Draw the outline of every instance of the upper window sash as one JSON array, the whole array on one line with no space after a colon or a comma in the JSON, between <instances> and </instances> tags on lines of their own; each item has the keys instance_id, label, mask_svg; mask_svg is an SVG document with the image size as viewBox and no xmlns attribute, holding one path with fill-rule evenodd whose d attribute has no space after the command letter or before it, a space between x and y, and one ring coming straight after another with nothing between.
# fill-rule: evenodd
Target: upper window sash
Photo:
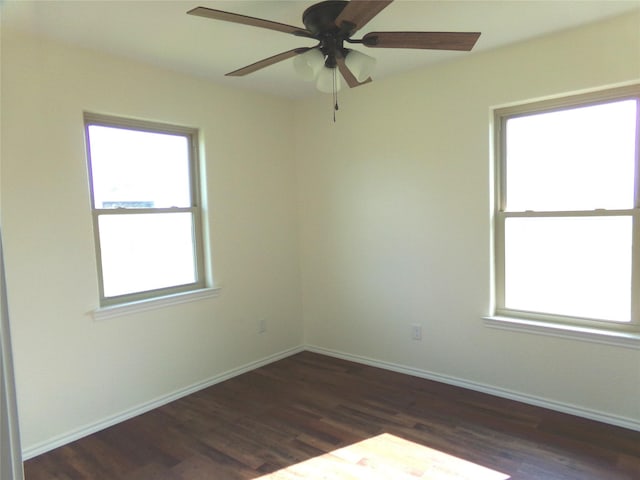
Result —
<instances>
[{"instance_id":1,"label":"upper window sash","mask_svg":"<svg viewBox=\"0 0 640 480\"><path fill-rule=\"evenodd\" d=\"M180 205L185 206L196 207L200 206L200 187L199 182L197 141L198 129L155 122L150 122L133 119L116 117L85 112L84 117L85 121L86 139L89 144L89 135L88 130L90 126L99 126L115 128L123 130L130 130L139 132L154 133L165 135L174 135L186 138L188 151L189 189L188 205ZM90 178L91 200L93 210L101 210L100 206L95 204L94 185L93 178ZM92 162L89 160L89 173L92 177ZM139 207L114 207L119 208L134 209ZM86 148L90 159L91 155L90 148Z\"/></svg>"},{"instance_id":2,"label":"upper window sash","mask_svg":"<svg viewBox=\"0 0 640 480\"><path fill-rule=\"evenodd\" d=\"M495 184L496 193L495 198L497 212L540 211L564 211L627 210L640 207L640 168L638 139L640 138L640 85L611 90L604 93L595 93L504 108L495 111L495 149L496 153ZM619 202L614 206L597 204L586 207L568 208L562 205L541 207L537 206L523 206L521 201L517 209L510 203L507 183L509 174L506 164L508 156L507 133L509 121L524 118L534 118L540 114L550 114L575 111L587 107L601 106L605 107L614 103L626 101L635 102L635 118L636 132L627 132L627 139L635 136L635 152L628 152L633 158L633 171L629 171L629 181L632 197L629 202ZM554 166L550 165L548 169L550 177L554 175ZM602 152L603 158L610 153ZM527 177L526 183L533 181ZM631 143L630 148L634 147Z\"/></svg>"}]
</instances>

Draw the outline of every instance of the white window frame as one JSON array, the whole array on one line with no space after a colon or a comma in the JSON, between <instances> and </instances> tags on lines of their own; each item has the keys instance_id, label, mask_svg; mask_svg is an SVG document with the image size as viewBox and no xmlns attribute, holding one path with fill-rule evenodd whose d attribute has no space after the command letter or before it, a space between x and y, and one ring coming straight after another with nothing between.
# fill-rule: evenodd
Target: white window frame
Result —
<instances>
[{"instance_id":1,"label":"white window frame","mask_svg":"<svg viewBox=\"0 0 640 480\"><path fill-rule=\"evenodd\" d=\"M640 84L601 91L497 109L494 113L494 210L493 223L494 265L493 274L494 284L493 315L484 319L489 326L562 336L562 330L575 332L587 339L593 339L604 333L623 340L633 340L635 346L640 337ZM634 98L637 103L634 202L633 208L620 210L610 210L604 209L573 211L506 211L506 123L508 119L517 117L607 103ZM631 322L617 322L509 309L505 307L505 222L507 218L603 217L604 216L628 216L632 218L632 277Z\"/></svg>"},{"instance_id":2,"label":"white window frame","mask_svg":"<svg viewBox=\"0 0 640 480\"><path fill-rule=\"evenodd\" d=\"M97 264L100 306L108 309L130 305L137 306L155 300L175 297L179 304L186 293L203 291L207 288L203 244L202 210L201 203L198 151L198 130L193 128L84 112L86 150L91 204ZM128 130L183 136L187 138L189 149L189 166L191 198L189 207L153 208L114 208L110 209L96 208L94 198L89 127L94 125L111 127ZM193 220L194 262L195 282L191 283L109 297L105 297L104 290L99 228L99 218L104 215L161 214L190 213Z\"/></svg>"}]
</instances>

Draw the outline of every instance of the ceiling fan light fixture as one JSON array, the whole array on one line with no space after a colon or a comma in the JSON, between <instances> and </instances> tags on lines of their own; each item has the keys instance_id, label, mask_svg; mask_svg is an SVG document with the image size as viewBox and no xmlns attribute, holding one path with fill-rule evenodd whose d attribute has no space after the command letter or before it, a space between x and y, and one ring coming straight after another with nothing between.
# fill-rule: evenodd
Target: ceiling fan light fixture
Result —
<instances>
[{"instance_id":1,"label":"ceiling fan light fixture","mask_svg":"<svg viewBox=\"0 0 640 480\"><path fill-rule=\"evenodd\" d=\"M319 72L317 76L316 87L318 90L324 93L334 93L340 90L341 86L341 76L342 75L338 74L337 68L333 68L323 67Z\"/></svg>"},{"instance_id":2,"label":"ceiling fan light fixture","mask_svg":"<svg viewBox=\"0 0 640 480\"><path fill-rule=\"evenodd\" d=\"M348 68L359 82L364 82L372 73L376 64L376 59L372 57L355 50L348 49L346 54L345 63Z\"/></svg>"},{"instance_id":3,"label":"ceiling fan light fixture","mask_svg":"<svg viewBox=\"0 0 640 480\"><path fill-rule=\"evenodd\" d=\"M313 48L304 53L299 55L294 58L294 69L301 78L306 81L313 81L316 77L324 64L324 55L318 48Z\"/></svg>"}]
</instances>

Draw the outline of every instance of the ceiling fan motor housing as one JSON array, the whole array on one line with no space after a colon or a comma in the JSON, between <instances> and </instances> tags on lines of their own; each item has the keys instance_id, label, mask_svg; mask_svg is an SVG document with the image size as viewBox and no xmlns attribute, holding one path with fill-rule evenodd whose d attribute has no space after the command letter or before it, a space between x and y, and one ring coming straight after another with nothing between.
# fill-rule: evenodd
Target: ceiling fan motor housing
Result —
<instances>
[{"instance_id":1,"label":"ceiling fan motor housing","mask_svg":"<svg viewBox=\"0 0 640 480\"><path fill-rule=\"evenodd\" d=\"M328 68L336 68L338 51L343 55L347 54L343 46L344 40L348 38L352 29L353 25L346 23L340 26L336 25L336 19L344 9L349 2L344 0L328 0L311 6L304 11L302 19L305 26L320 42L319 48L326 57L325 66Z\"/></svg>"},{"instance_id":2,"label":"ceiling fan motor housing","mask_svg":"<svg viewBox=\"0 0 640 480\"><path fill-rule=\"evenodd\" d=\"M331 32L336 33L340 32L340 28L336 26L335 21L338 16L349 2L344 0L328 0L311 6L304 11L302 18L305 27L311 32L316 35Z\"/></svg>"}]
</instances>

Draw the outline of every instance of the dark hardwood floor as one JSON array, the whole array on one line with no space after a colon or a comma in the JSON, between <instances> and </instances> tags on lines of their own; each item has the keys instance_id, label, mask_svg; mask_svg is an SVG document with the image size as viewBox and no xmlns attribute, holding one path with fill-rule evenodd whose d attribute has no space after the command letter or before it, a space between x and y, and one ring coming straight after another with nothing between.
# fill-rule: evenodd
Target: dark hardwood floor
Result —
<instances>
[{"instance_id":1,"label":"dark hardwood floor","mask_svg":"<svg viewBox=\"0 0 640 480\"><path fill-rule=\"evenodd\" d=\"M516 480L541 480L640 479L640 433L426 380L311 353L304 352L221 383L25 462L26 480L79 479L168 480L253 479L383 433L388 433L503 473ZM471 478L464 476L425 476L416 478ZM342 478L333 474L321 478Z\"/></svg>"}]
</instances>

